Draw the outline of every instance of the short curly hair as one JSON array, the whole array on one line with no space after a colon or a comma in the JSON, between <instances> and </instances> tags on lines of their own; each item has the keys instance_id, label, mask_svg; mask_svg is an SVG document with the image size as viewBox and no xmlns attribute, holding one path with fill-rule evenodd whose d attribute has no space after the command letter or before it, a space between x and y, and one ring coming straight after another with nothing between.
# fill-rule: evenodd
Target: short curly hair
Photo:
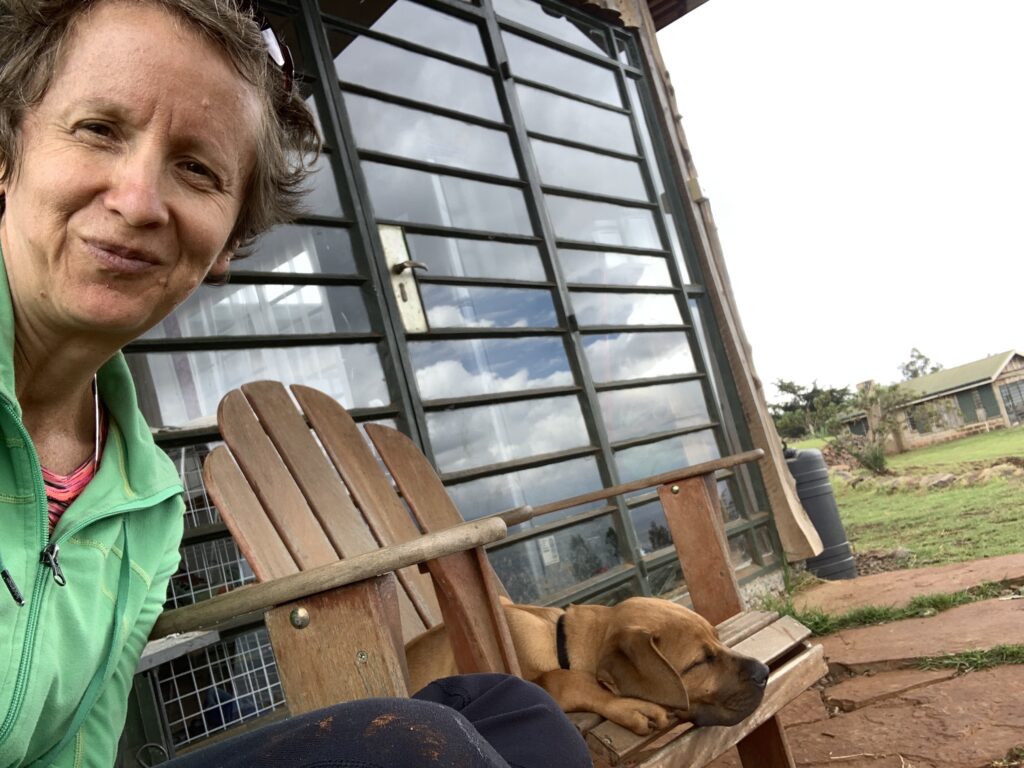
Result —
<instances>
[{"instance_id":1,"label":"short curly hair","mask_svg":"<svg viewBox=\"0 0 1024 768\"><path fill-rule=\"evenodd\" d=\"M44 98L74 24L92 9L105 2L137 2L158 6L177 16L222 50L242 77L255 87L263 102L263 119L258 127L256 160L230 240L235 250L245 246L273 225L291 220L300 213L305 180L320 151L321 142L313 116L295 87L286 87L285 78L267 54L260 27L247 0L0 0L0 181L7 181L18 172L21 126L27 112Z\"/></svg>"}]
</instances>

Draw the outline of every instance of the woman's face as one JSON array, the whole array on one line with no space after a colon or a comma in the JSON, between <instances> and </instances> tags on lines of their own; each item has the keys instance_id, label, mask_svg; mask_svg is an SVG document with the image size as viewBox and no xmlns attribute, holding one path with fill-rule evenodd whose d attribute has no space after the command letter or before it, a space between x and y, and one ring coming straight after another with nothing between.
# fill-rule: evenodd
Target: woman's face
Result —
<instances>
[{"instance_id":1,"label":"woman's face","mask_svg":"<svg viewBox=\"0 0 1024 768\"><path fill-rule=\"evenodd\" d=\"M6 195L6 210L0 223L0 239L17 309L25 318L62 331L128 341L157 323L192 292L208 273L224 274L231 254L230 234L238 216L255 156L259 98L217 48L175 17L154 5L105 1L78 22L43 100L27 113L21 128L19 172L1 188Z\"/></svg>"}]
</instances>

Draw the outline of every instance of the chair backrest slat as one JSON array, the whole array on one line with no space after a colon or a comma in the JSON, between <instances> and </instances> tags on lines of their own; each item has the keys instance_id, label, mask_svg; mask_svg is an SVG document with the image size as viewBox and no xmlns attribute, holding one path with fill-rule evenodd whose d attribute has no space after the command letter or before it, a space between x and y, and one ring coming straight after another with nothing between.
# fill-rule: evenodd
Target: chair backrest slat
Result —
<instances>
[{"instance_id":1,"label":"chair backrest slat","mask_svg":"<svg viewBox=\"0 0 1024 768\"><path fill-rule=\"evenodd\" d=\"M265 432L248 402L240 391L234 390L223 398L218 409L218 422L225 441L230 447L238 465L300 570L304 570L336 561L338 556L272 442Z\"/></svg>"},{"instance_id":2,"label":"chair backrest slat","mask_svg":"<svg viewBox=\"0 0 1024 768\"><path fill-rule=\"evenodd\" d=\"M282 384L275 381L261 381L243 385L241 389L279 453L339 557L348 557L377 549L378 545L360 514L356 509L337 472L314 438L302 415Z\"/></svg>"},{"instance_id":3,"label":"chair backrest slat","mask_svg":"<svg viewBox=\"0 0 1024 768\"><path fill-rule=\"evenodd\" d=\"M215 506L222 511L222 516L238 547L249 563L258 580L265 581L296 573L299 569L247 480L225 447L217 446L206 459L203 470L205 486ZM230 510L247 510L244 515L231 514Z\"/></svg>"},{"instance_id":4,"label":"chair backrest slat","mask_svg":"<svg viewBox=\"0 0 1024 768\"><path fill-rule=\"evenodd\" d=\"M391 473L399 489L424 532L438 531L462 523L463 519L436 473L417 446L403 433L382 425L368 424L364 429Z\"/></svg>"},{"instance_id":5,"label":"chair backrest slat","mask_svg":"<svg viewBox=\"0 0 1024 768\"><path fill-rule=\"evenodd\" d=\"M382 547L419 538L421 532L400 500L353 419L343 407L327 394L306 386L293 385L291 389L358 508L364 511L364 518ZM441 622L441 613L429 577L417 569L409 568L399 572L399 577L428 627Z\"/></svg>"}]
</instances>

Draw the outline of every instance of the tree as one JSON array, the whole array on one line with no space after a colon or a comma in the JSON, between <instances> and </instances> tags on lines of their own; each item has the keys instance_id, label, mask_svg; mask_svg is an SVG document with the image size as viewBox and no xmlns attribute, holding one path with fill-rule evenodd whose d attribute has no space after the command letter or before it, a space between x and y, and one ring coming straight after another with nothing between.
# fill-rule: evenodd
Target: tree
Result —
<instances>
[{"instance_id":1,"label":"tree","mask_svg":"<svg viewBox=\"0 0 1024 768\"><path fill-rule=\"evenodd\" d=\"M841 446L854 455L863 466L878 474L884 474L887 470L887 444L891 438L896 452L904 452L902 420L901 416L906 408L906 403L915 397L901 384L881 385L869 382L858 388L857 394L852 398L850 405L853 409L863 411L867 418L868 432L866 438L855 438L848 434L837 438Z\"/></svg>"},{"instance_id":2,"label":"tree","mask_svg":"<svg viewBox=\"0 0 1024 768\"><path fill-rule=\"evenodd\" d=\"M774 384L780 393L789 397L783 402L769 406L779 434L785 438L799 438L809 434L815 436L831 434L837 430L839 414L848 408L851 396L849 388L823 387L819 386L816 380L808 387L790 381L778 379Z\"/></svg>"},{"instance_id":3,"label":"tree","mask_svg":"<svg viewBox=\"0 0 1024 768\"><path fill-rule=\"evenodd\" d=\"M913 347L910 353L910 359L899 366L903 380L909 380L933 373L943 369L942 364L934 362L917 348Z\"/></svg>"}]
</instances>

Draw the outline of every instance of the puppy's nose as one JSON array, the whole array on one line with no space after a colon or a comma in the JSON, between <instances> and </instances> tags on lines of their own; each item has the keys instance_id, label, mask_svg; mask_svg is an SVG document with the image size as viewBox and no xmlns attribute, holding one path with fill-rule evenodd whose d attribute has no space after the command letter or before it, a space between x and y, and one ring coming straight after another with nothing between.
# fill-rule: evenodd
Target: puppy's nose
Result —
<instances>
[{"instance_id":1,"label":"puppy's nose","mask_svg":"<svg viewBox=\"0 0 1024 768\"><path fill-rule=\"evenodd\" d=\"M764 687L768 679L770 670L766 665L755 659L750 659L747 668L747 673L751 681L758 687Z\"/></svg>"}]
</instances>

